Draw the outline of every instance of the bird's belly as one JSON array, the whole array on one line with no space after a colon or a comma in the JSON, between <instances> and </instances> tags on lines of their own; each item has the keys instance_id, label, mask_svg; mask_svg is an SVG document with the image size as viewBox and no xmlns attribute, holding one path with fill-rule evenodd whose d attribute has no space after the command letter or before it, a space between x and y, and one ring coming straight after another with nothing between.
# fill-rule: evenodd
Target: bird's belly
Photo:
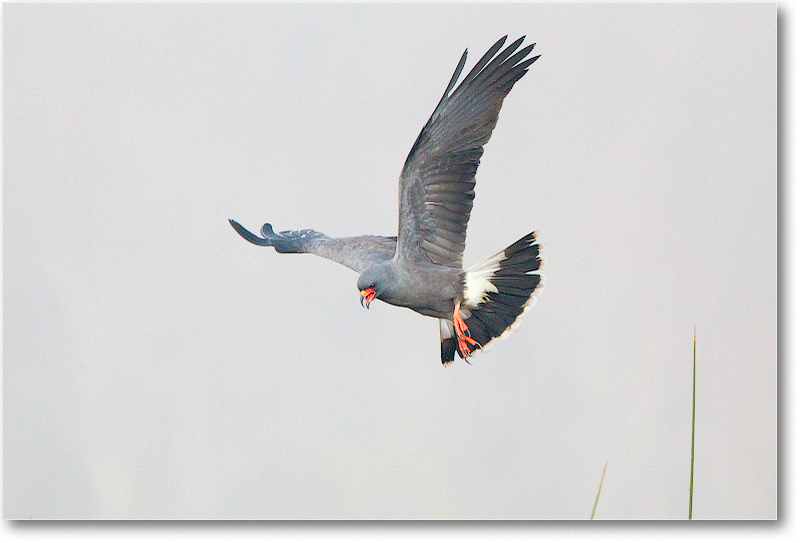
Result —
<instances>
[{"instance_id":1,"label":"bird's belly","mask_svg":"<svg viewBox=\"0 0 800 543\"><path fill-rule=\"evenodd\" d=\"M430 290L422 291L416 290L412 293L400 293L384 301L392 305L408 308L425 316L440 318L452 318L455 305L454 294L445 290ZM406 297L402 294L408 294Z\"/></svg>"}]
</instances>

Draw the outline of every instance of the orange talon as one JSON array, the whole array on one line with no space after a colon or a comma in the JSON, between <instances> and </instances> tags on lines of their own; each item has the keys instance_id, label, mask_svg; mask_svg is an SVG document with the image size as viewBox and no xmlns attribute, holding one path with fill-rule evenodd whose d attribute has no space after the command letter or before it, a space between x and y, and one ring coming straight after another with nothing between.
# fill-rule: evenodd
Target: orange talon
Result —
<instances>
[{"instance_id":1,"label":"orange talon","mask_svg":"<svg viewBox=\"0 0 800 543\"><path fill-rule=\"evenodd\" d=\"M479 349L480 347L477 341L470 337L468 327L460 315L460 302L455 305L453 318L454 326L456 333L459 351L463 359L465 359L472 354L476 345Z\"/></svg>"}]
</instances>

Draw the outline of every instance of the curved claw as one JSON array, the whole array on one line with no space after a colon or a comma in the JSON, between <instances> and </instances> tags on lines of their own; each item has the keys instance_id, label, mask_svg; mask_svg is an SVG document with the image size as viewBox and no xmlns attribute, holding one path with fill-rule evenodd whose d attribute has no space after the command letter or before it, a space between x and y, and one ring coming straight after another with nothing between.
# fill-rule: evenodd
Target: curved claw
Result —
<instances>
[{"instance_id":1,"label":"curved claw","mask_svg":"<svg viewBox=\"0 0 800 543\"><path fill-rule=\"evenodd\" d=\"M460 315L460 303L456 303L453 318L454 325L459 353L461 357L465 360L470 356L478 349L481 349L481 345L477 341L473 339L466 324Z\"/></svg>"}]
</instances>

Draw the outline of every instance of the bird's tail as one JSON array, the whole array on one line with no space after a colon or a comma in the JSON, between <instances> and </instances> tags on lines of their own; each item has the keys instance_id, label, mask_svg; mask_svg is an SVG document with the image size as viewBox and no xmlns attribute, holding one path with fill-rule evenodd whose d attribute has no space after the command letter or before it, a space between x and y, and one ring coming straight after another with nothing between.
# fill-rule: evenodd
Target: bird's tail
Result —
<instances>
[{"instance_id":1,"label":"bird's tail","mask_svg":"<svg viewBox=\"0 0 800 543\"><path fill-rule=\"evenodd\" d=\"M540 269L544 266L534 231L490 258L465 271L463 275L463 297L460 307L460 315L467 327L469 335L481 350L486 350L495 338L504 338L519 326L521 317L529 311L542 284ZM452 361L455 351L463 357L461 351L456 348L457 342L452 322L443 320L440 324L442 346L442 362Z\"/></svg>"}]
</instances>

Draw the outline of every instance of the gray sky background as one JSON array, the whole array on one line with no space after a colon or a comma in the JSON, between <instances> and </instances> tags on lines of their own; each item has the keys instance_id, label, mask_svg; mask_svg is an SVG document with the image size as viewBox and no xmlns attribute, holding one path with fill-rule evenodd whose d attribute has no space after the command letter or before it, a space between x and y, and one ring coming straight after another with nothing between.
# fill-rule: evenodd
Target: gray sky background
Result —
<instances>
[{"instance_id":1,"label":"gray sky background","mask_svg":"<svg viewBox=\"0 0 800 543\"><path fill-rule=\"evenodd\" d=\"M697 325L698 383L694 518L775 518L777 514L777 306L776 21L774 5L238 5L4 5L4 517L9 518L589 518L603 465L608 463L597 519L685 519L688 508L693 326ZM547 250L546 286L518 331L472 362L440 367L437 321L377 302L367 312L359 306L354 272L308 255L283 255L244 242L226 222L232 217L254 231L268 220L278 229L314 228L334 236L396 233L397 179L411 144L435 107L465 47L470 49L466 72L497 38L527 35L541 57L508 96L482 160L464 262L472 266L535 228Z\"/></svg>"}]
</instances>

